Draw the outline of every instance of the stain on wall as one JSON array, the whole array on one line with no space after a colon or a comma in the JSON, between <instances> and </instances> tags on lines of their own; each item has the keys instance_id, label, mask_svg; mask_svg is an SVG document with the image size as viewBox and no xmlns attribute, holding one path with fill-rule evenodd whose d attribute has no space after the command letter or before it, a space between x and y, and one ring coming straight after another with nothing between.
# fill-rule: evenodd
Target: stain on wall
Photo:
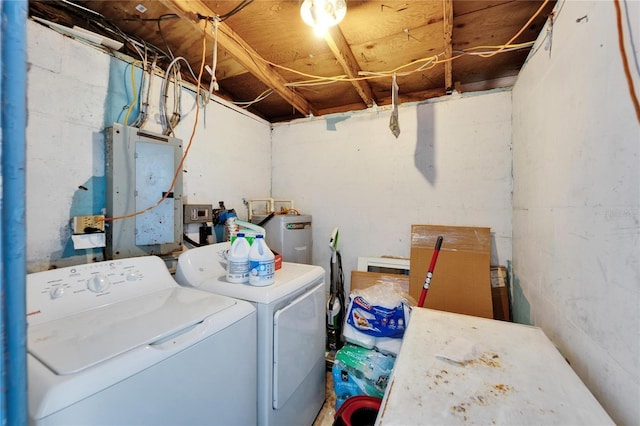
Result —
<instances>
[{"instance_id":1,"label":"stain on wall","mask_svg":"<svg viewBox=\"0 0 640 426\"><path fill-rule=\"evenodd\" d=\"M513 322L528 325L533 325L532 320L531 322L530 306L529 302L524 294L519 278L517 276L513 276L512 287L512 308Z\"/></svg>"}]
</instances>

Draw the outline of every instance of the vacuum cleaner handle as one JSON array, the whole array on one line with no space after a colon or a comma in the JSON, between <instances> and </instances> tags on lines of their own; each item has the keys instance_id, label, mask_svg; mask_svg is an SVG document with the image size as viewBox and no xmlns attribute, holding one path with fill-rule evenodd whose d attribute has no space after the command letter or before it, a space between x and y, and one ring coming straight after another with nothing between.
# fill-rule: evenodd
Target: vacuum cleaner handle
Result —
<instances>
[{"instance_id":1,"label":"vacuum cleaner handle","mask_svg":"<svg viewBox=\"0 0 640 426\"><path fill-rule=\"evenodd\" d=\"M443 236L438 236L435 247L427 274L425 280L419 300L418 305L419 307L423 307L424 303L429 287L431 279L432 279L433 273L437 259L443 240Z\"/></svg>"}]
</instances>

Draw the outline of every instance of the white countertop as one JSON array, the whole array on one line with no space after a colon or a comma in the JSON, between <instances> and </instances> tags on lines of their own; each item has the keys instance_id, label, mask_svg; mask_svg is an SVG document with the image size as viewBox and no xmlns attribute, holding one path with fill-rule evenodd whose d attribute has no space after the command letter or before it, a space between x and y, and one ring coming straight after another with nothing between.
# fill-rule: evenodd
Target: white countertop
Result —
<instances>
[{"instance_id":1,"label":"white countertop","mask_svg":"<svg viewBox=\"0 0 640 426\"><path fill-rule=\"evenodd\" d=\"M411 319L376 421L376 426L446 424L561 425L614 424L611 419L540 328L422 308L413 308Z\"/></svg>"}]
</instances>

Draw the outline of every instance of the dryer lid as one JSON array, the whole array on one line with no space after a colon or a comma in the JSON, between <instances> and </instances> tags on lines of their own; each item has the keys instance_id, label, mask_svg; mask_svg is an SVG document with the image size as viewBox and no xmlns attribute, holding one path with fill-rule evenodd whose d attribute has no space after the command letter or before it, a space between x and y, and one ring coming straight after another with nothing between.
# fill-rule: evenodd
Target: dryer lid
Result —
<instances>
[{"instance_id":1,"label":"dryer lid","mask_svg":"<svg viewBox=\"0 0 640 426\"><path fill-rule=\"evenodd\" d=\"M193 326L208 317L236 304L237 300L192 289L179 287L168 289L82 312L52 321L39 324L29 327L27 340L28 352L56 374L65 375L76 373L122 354L137 347L151 344Z\"/></svg>"}]
</instances>

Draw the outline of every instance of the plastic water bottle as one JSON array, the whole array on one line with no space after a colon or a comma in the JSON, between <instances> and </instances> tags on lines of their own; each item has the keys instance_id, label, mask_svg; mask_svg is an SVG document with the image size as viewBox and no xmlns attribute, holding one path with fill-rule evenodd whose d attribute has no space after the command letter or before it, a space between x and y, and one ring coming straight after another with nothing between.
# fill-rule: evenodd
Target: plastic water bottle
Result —
<instances>
[{"instance_id":1,"label":"plastic water bottle","mask_svg":"<svg viewBox=\"0 0 640 426\"><path fill-rule=\"evenodd\" d=\"M275 280L275 256L269 248L264 240L264 236L260 234L257 234L254 240L249 253L249 284L256 286L265 286L273 284Z\"/></svg>"},{"instance_id":2,"label":"plastic water bottle","mask_svg":"<svg viewBox=\"0 0 640 426\"><path fill-rule=\"evenodd\" d=\"M249 254L251 250L251 246L244 236L244 233L238 233L227 254L227 266L226 281L233 283L247 283L249 280Z\"/></svg>"}]
</instances>

